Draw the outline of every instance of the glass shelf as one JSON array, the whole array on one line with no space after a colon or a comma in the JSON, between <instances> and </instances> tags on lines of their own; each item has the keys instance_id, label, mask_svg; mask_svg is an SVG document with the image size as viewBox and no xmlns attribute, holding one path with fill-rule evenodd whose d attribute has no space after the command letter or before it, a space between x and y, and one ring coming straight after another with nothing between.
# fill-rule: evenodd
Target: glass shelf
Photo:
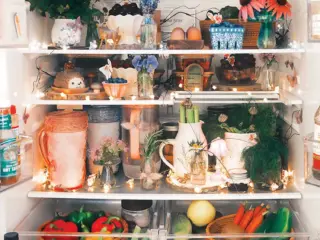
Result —
<instances>
[{"instance_id":1,"label":"glass shelf","mask_svg":"<svg viewBox=\"0 0 320 240\"><path fill-rule=\"evenodd\" d=\"M190 193L180 192L171 188L163 179L159 189L152 191L146 191L141 189L139 181L135 180L134 188L130 188L127 183L128 179L124 176L122 172L119 172L117 176L117 186L106 193L101 189L92 189L92 191L88 191L87 189L82 189L77 191L63 192L57 192L45 189L40 185L28 193L28 197L33 198L44 198L67 199L103 199L126 200L128 199L133 200L137 199L141 200L145 199L156 200L243 200L266 199L301 199L302 197L300 193L293 184L286 187L286 189L280 190L273 192L254 190L250 188L247 193L239 192L230 192L225 188L216 192L199 194L195 193Z\"/></svg>"}]
</instances>

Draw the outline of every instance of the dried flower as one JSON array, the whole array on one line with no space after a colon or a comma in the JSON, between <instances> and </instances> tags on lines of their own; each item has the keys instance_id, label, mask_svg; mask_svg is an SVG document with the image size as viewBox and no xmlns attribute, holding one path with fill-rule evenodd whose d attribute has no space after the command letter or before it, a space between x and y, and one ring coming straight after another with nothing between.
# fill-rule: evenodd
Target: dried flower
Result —
<instances>
[{"instance_id":1,"label":"dried flower","mask_svg":"<svg viewBox=\"0 0 320 240\"><path fill-rule=\"evenodd\" d=\"M251 115L257 115L258 111L256 107L255 106L251 106L253 107L250 107L249 112Z\"/></svg>"}]
</instances>

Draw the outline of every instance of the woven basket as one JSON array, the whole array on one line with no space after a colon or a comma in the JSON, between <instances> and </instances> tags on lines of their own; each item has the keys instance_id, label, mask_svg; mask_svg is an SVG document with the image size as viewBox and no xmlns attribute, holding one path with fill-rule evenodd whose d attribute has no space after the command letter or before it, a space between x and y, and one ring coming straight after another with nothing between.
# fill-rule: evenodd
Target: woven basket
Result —
<instances>
[{"instance_id":1,"label":"woven basket","mask_svg":"<svg viewBox=\"0 0 320 240\"><path fill-rule=\"evenodd\" d=\"M207 225L206 230L206 234L208 235L212 234L216 234L221 233L222 230L224 226L234 221L235 214L231 214L233 215L228 215L217 219ZM206 240L214 240L213 238L209 238Z\"/></svg>"},{"instance_id":2,"label":"woven basket","mask_svg":"<svg viewBox=\"0 0 320 240\"><path fill-rule=\"evenodd\" d=\"M246 22L240 21L237 19L225 19L225 21L243 26L245 29L243 45L243 48L257 48L257 43L259 35L261 24L260 22ZM211 46L211 41L209 29L211 24L215 23L214 22L210 20L203 20L205 21L200 21L200 25L201 31L205 45L212 47Z\"/></svg>"},{"instance_id":3,"label":"woven basket","mask_svg":"<svg viewBox=\"0 0 320 240\"><path fill-rule=\"evenodd\" d=\"M83 239L88 240L101 240L99 239L108 240L126 240L126 238L119 238L103 237L86 237ZM128 233L128 224L125 220L121 218L120 220L124 230L123 231L122 233ZM53 221L48 221L40 226L37 231L40 232L42 232L44 228L47 224L51 223ZM44 240L44 238L43 237L39 237L38 240ZM77 239L77 237L74 238ZM52 238L54 238L53 236Z\"/></svg>"}]
</instances>

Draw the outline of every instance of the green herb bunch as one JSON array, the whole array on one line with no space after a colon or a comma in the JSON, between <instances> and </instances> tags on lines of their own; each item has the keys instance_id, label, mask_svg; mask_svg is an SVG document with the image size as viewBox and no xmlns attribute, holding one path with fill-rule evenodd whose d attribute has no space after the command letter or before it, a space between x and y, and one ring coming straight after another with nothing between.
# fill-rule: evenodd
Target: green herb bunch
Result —
<instances>
[{"instance_id":1,"label":"green herb bunch","mask_svg":"<svg viewBox=\"0 0 320 240\"><path fill-rule=\"evenodd\" d=\"M143 153L142 153L146 160L150 160L151 159L153 154L157 151L160 145L163 141L164 140L161 140L163 132L163 130L159 130L151 133L147 136L144 142L144 144Z\"/></svg>"}]
</instances>

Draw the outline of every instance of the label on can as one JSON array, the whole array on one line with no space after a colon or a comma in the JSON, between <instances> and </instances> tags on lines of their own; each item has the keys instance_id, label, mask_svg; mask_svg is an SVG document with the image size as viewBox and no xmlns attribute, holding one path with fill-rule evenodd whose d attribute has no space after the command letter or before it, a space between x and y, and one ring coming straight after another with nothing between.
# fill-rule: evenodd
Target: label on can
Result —
<instances>
[{"instance_id":1,"label":"label on can","mask_svg":"<svg viewBox=\"0 0 320 240\"><path fill-rule=\"evenodd\" d=\"M0 115L0 130L10 130L12 128L12 124L11 115L9 114L7 115Z\"/></svg>"},{"instance_id":2,"label":"label on can","mask_svg":"<svg viewBox=\"0 0 320 240\"><path fill-rule=\"evenodd\" d=\"M17 175L18 159L17 147L16 145L12 145L4 148L0 148L0 177L12 177Z\"/></svg>"}]
</instances>

